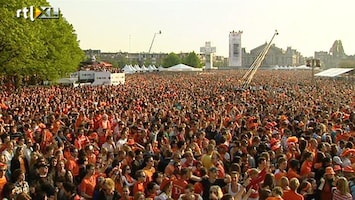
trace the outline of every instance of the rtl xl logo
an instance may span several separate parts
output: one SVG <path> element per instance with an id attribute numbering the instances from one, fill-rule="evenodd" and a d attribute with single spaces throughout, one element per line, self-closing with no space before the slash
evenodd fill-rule
<path id="1" fill-rule="evenodd" d="M 38 18 L 39 19 L 59 19 L 60 15 L 60 10 L 59 8 L 47 7 L 43 6 L 39 7 L 29 6 L 31 7 L 26 7 L 22 9 L 18 9 L 16 12 L 16 17 L 19 18 L 22 16 L 26 19 L 30 18 L 31 21 L 33 21 Z"/>

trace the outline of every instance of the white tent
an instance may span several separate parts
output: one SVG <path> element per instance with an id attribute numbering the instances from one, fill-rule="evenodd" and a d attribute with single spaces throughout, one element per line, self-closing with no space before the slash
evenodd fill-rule
<path id="1" fill-rule="evenodd" d="M 141 72 L 142 70 L 138 65 L 134 65 L 133 67 L 136 71 L 137 72 Z"/>
<path id="2" fill-rule="evenodd" d="M 316 74 L 315 75 L 315 76 L 326 77 L 335 77 L 349 72 L 355 69 L 353 68 L 331 68 L 326 70 L 325 70 Z"/>
<path id="3" fill-rule="evenodd" d="M 155 70 L 152 65 L 149 65 L 148 68 L 149 71 L 151 72 Z"/>
<path id="4" fill-rule="evenodd" d="M 142 71 L 148 71 L 148 69 L 149 68 L 145 67 L 145 65 L 144 65 L 141 67 Z"/>
<path id="5" fill-rule="evenodd" d="M 305 65 L 301 65 L 294 68 L 297 69 L 302 69 L 311 70 L 312 68 Z"/>
<path id="6" fill-rule="evenodd" d="M 164 67 L 160 66 L 156 69 L 159 71 L 166 71 Z"/>
<path id="7" fill-rule="evenodd" d="M 126 73 L 131 74 L 129 73 L 133 73 L 136 71 L 129 66 L 130 65 L 125 65 L 123 69 L 122 67 L 123 72 Z"/>
<path id="8" fill-rule="evenodd" d="M 136 72 L 136 69 L 131 65 L 129 65 L 129 67 L 132 71 Z"/>
<path id="9" fill-rule="evenodd" d="M 196 68 L 183 64 L 177 64 L 177 65 L 167 68 L 164 69 L 164 71 L 202 71 L 202 69 L 200 68 Z"/>

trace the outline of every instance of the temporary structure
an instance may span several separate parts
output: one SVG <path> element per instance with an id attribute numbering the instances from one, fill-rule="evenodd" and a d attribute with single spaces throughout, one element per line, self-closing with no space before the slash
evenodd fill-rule
<path id="1" fill-rule="evenodd" d="M 353 70 L 355 69 L 353 68 L 331 68 L 326 70 L 325 70 L 316 74 L 315 75 L 315 76 L 322 77 L 336 77 L 342 75 L 346 73 L 348 73 Z"/>
<path id="2" fill-rule="evenodd" d="M 135 70 L 129 65 L 125 65 L 123 69 L 122 67 L 123 72 L 126 73 L 130 74 L 135 72 Z"/>
<path id="3" fill-rule="evenodd" d="M 202 71 L 202 69 L 200 68 L 196 68 L 183 64 L 177 64 L 177 65 L 167 68 L 166 68 L 162 71 Z"/>

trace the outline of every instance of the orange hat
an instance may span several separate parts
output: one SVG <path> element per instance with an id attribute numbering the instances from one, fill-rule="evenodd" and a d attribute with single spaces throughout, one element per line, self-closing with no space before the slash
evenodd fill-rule
<path id="1" fill-rule="evenodd" d="M 344 172 L 353 173 L 355 172 L 353 168 L 350 166 L 348 166 L 344 168 L 343 169 Z"/>
<path id="2" fill-rule="evenodd" d="M 292 143 L 297 143 L 298 142 L 298 138 L 295 136 L 290 136 L 292 137 L 288 137 L 287 142 L 289 143 L 294 142 Z"/>
<path id="3" fill-rule="evenodd" d="M 341 156 L 344 157 L 344 156 L 348 156 L 351 155 L 349 156 L 355 155 L 355 149 L 348 149 L 344 151 Z"/>
<path id="4" fill-rule="evenodd" d="M 325 175 L 334 175 L 335 173 L 332 167 L 326 167 Z"/>

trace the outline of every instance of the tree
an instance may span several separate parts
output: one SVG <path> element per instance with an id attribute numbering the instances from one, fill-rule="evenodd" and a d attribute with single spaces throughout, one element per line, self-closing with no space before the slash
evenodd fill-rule
<path id="1" fill-rule="evenodd" d="M 164 58 L 163 63 L 163 67 L 167 68 L 181 63 L 181 58 L 176 54 L 172 52 L 173 53 L 171 53 L 166 57 Z"/>
<path id="2" fill-rule="evenodd" d="M 152 59 L 151 58 L 147 58 L 144 62 L 144 64 L 146 67 L 150 65 L 152 65 Z"/>
<path id="3" fill-rule="evenodd" d="M 84 57 L 84 52 L 80 49 L 78 40 L 72 25 L 67 22 L 61 14 L 59 19 L 49 19 L 43 20 L 38 18 L 33 21 L 22 17 L 16 18 L 16 11 L 25 7 L 32 6 L 36 7 L 43 6 L 51 6 L 44 0 L 34 1 L 36 0 L 13 0 L 11 1 L 0 1 L 0 25 L 0 75 L 12 80 L 14 84 L 24 78 L 29 79 L 33 77 L 40 80 L 48 80 L 52 81 L 68 75 L 69 73 L 77 70 L 80 62 Z"/>
<path id="4" fill-rule="evenodd" d="M 201 61 L 195 52 L 194 51 L 190 53 L 189 53 L 187 57 L 186 56 L 183 62 L 183 64 L 184 64 L 195 67 L 196 68 L 200 68 L 202 67 L 201 62 Z"/>

